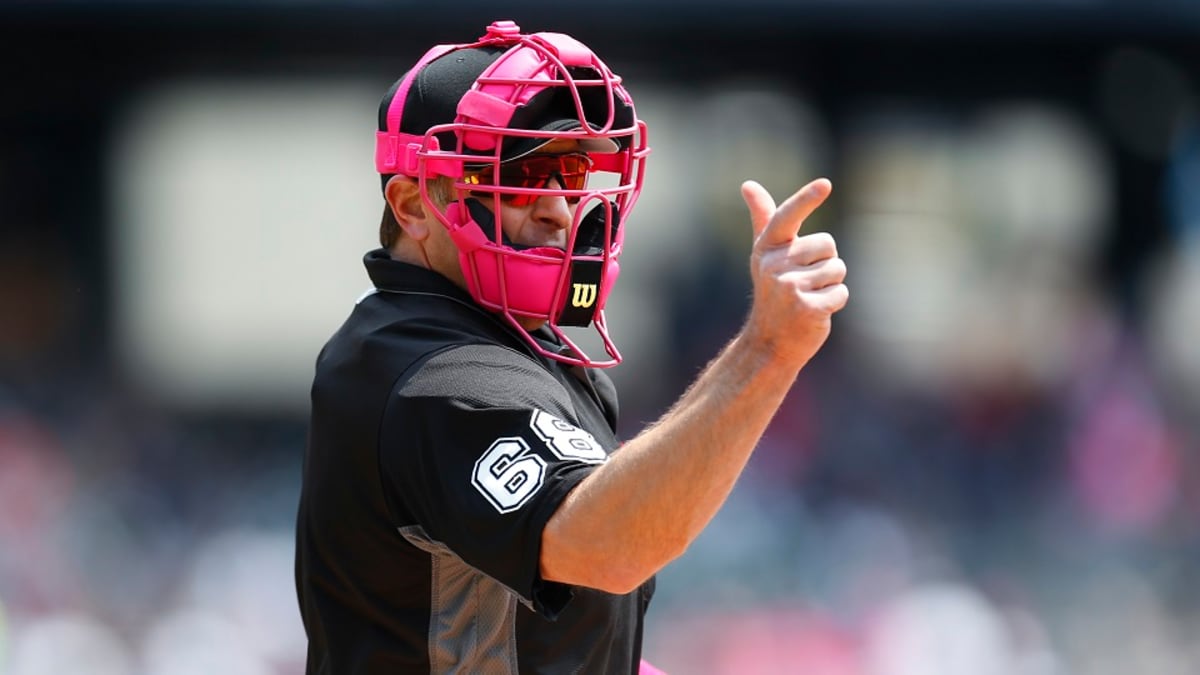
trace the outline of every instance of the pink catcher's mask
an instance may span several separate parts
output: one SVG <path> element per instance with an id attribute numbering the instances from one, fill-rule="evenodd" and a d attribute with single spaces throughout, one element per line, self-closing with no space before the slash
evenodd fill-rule
<path id="1" fill-rule="evenodd" d="M 376 168 L 382 175 L 399 174 L 417 178 L 423 202 L 447 229 L 456 246 L 469 293 L 478 304 L 501 315 L 540 355 L 573 365 L 602 368 L 617 365 L 622 359 L 609 333 L 603 310 L 618 274 L 626 222 L 642 189 L 648 148 L 645 122 L 637 118 L 632 100 L 619 79 L 589 48 L 567 35 L 556 33 L 523 34 L 513 21 L 496 21 L 476 43 L 434 46 L 396 85 L 383 104 L 376 142 Z M 566 247 L 520 247 L 508 241 L 496 220 L 504 202 L 525 203 L 544 197 L 564 198 L 576 204 Z M 605 186 L 589 188 L 582 176 L 551 173 L 552 181 L 517 171 L 543 146 L 558 139 L 576 140 L 576 152 L 587 156 L 570 164 L 572 171 L 610 174 Z M 608 359 L 592 359 L 562 331 L 562 326 L 591 326 L 600 334 Z M 457 197 L 443 209 L 430 196 L 428 182 L 440 176 L 452 177 Z M 566 348 L 561 352 L 550 349 L 522 326 L 522 319 L 543 322 Z"/>

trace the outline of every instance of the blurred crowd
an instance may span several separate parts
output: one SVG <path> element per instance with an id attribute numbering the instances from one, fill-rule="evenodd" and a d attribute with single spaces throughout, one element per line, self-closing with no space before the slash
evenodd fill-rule
<path id="1" fill-rule="evenodd" d="M 810 100 L 770 86 L 731 87 L 700 97 L 647 86 L 643 110 L 656 148 L 646 195 L 632 223 L 611 315 L 628 362 L 612 373 L 623 393 L 622 433 L 630 437 L 664 410 L 737 327 L 746 308 L 748 231 L 735 185 L 754 176 L 778 195 L 820 172 L 834 178 L 835 194 L 810 227 L 834 232 L 850 267 L 851 302 L 827 347 L 802 374 L 730 500 L 691 549 L 661 574 L 647 634 L 646 657 L 672 673 L 864 675 L 1184 675 L 1200 667 L 1200 246 L 1200 120 L 1195 106 L 1156 137 L 1114 97 L 1110 132 L 1100 133 L 1069 111 L 1032 101 L 1003 102 L 964 113 L 881 100 L 864 102 L 833 132 Z M 118 303 L 79 282 L 114 244 L 82 253 L 51 233 L 15 228 L 0 233 L 0 675 L 295 675 L 302 672 L 305 644 L 292 590 L 292 533 L 305 433 L 303 408 L 178 407 L 130 371 L 101 308 Z M 1104 249 L 1131 210 L 1117 203 L 1118 176 L 1107 134 L 1117 148 L 1163 166 L 1154 212 L 1163 214 L 1165 241 L 1113 266 Z M 1104 73 L 1115 88 L 1131 80 L 1197 102 L 1186 72 L 1150 52 L 1115 53 Z"/>

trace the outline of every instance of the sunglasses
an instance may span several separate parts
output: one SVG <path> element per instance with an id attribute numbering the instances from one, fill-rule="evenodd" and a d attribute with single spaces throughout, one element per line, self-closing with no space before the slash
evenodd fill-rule
<path id="1" fill-rule="evenodd" d="M 555 179 L 564 190 L 581 190 L 585 188 L 592 161 L 586 154 L 578 153 L 533 155 L 500 163 L 498 180 L 495 174 L 496 165 L 488 165 L 479 170 L 466 172 L 462 181 L 468 185 L 491 186 L 527 189 L 544 189 Z M 501 193 L 501 199 L 512 206 L 519 207 L 528 206 L 545 193 Z M 566 197 L 569 203 L 577 203 L 580 197 Z"/>

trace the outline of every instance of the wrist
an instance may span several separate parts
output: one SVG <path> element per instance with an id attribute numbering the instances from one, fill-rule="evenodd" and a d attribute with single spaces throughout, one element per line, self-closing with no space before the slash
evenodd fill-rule
<path id="1" fill-rule="evenodd" d="M 807 360 L 795 353 L 794 345 L 764 335 L 750 329 L 745 329 L 735 337 L 731 348 L 742 356 L 738 360 L 751 370 L 759 370 L 778 373 L 787 373 L 794 377 Z"/>

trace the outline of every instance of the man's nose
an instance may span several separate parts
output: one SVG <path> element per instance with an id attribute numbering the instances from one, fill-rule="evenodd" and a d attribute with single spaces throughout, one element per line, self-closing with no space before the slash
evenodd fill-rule
<path id="1" fill-rule="evenodd" d="M 545 195 L 538 198 L 534 203 L 533 217 L 540 223 L 548 227 L 552 227 L 556 229 L 566 229 L 570 227 L 573 217 L 572 209 L 566 198 L 560 195 Z M 557 178 L 553 178 L 547 183 L 546 188 L 553 189 L 562 189 L 562 184 Z"/>

